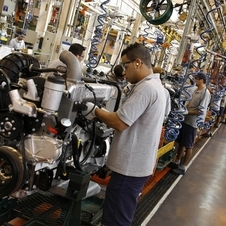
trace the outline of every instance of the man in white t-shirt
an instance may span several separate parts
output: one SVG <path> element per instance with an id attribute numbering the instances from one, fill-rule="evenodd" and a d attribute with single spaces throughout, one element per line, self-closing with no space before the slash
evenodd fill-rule
<path id="1" fill-rule="evenodd" d="M 85 117 L 90 120 L 96 117 L 110 127 L 115 129 L 106 165 L 112 172 L 106 191 L 103 209 L 102 221 L 102 225 L 110 226 L 117 225 L 132 225 L 132 222 L 137 203 L 138 197 L 149 177 L 153 174 L 156 163 L 158 148 L 164 119 L 166 103 L 166 97 L 164 89 L 158 74 L 153 74 L 150 51 L 142 44 L 135 43 L 128 46 L 122 51 L 121 58 L 121 64 L 123 68 L 123 75 L 130 84 L 130 91 L 126 96 L 125 100 L 116 112 L 109 112 L 104 109 L 99 108 L 91 103 L 87 103 L 88 110 L 82 112 Z"/>
<path id="2" fill-rule="evenodd" d="M 26 35 L 24 31 L 19 31 L 21 32 L 17 32 L 17 37 L 16 37 L 12 39 L 11 40 L 9 44 L 9 47 L 14 48 L 16 50 L 24 49 L 26 48 L 25 45 L 24 39 Z"/>

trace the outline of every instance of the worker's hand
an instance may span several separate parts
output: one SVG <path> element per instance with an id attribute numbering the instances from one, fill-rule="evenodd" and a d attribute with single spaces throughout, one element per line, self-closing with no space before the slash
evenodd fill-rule
<path id="1" fill-rule="evenodd" d="M 82 112 L 82 113 L 85 117 L 86 119 L 91 120 L 96 117 L 95 112 L 96 108 L 98 108 L 97 106 L 90 102 L 87 102 L 86 105 L 87 109 L 83 111 Z"/>
<path id="2" fill-rule="evenodd" d="M 183 115 L 188 115 L 188 113 L 189 115 L 188 110 L 185 110 L 183 113 Z"/>

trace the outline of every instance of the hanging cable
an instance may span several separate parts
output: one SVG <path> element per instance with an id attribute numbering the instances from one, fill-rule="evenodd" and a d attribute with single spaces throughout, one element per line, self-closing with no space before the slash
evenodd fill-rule
<path id="1" fill-rule="evenodd" d="M 97 67 L 99 63 L 101 56 L 98 57 L 98 45 L 100 44 L 100 40 L 102 37 L 103 31 L 103 27 L 105 23 L 105 21 L 104 21 L 107 15 L 107 12 L 104 6 L 111 1 L 109 0 L 105 1 L 100 5 L 100 7 L 104 13 L 98 16 L 97 20 L 98 22 L 98 26 L 97 24 L 94 31 L 94 35 L 91 41 L 91 46 L 89 54 L 88 62 L 86 66 L 87 66 L 87 71 L 90 73 L 92 73 L 92 69 Z"/>
<path id="2" fill-rule="evenodd" d="M 186 113 L 186 111 L 185 102 L 191 99 L 191 97 L 190 93 L 188 89 L 194 86 L 194 82 L 192 79 L 191 77 L 187 77 L 191 74 L 188 74 L 188 69 L 190 68 L 190 64 L 187 65 L 184 65 L 186 66 L 182 68 L 181 76 L 177 79 L 177 83 L 176 81 L 174 81 L 174 85 L 179 89 L 175 98 L 173 98 L 173 102 L 171 111 L 165 124 L 165 137 L 166 141 L 170 142 L 176 140 L 182 126 L 182 124 L 181 124 L 184 120 L 184 113 Z M 186 82 L 188 79 L 193 81 L 190 86 Z"/>
<path id="3" fill-rule="evenodd" d="M 146 23 L 146 27 L 144 28 L 144 32 L 139 39 L 142 43 L 144 45 L 149 49 L 152 56 L 156 54 L 154 53 L 160 49 L 162 44 L 163 44 L 164 37 L 163 33 L 160 30 L 155 28 L 154 32 L 152 32 L 153 25 L 151 25 L 147 20 Z M 156 63 L 152 63 L 153 67 L 155 64 Z M 148 44 L 150 45 L 147 45 Z"/>
<path id="4" fill-rule="evenodd" d="M 151 29 L 151 25 L 147 20 L 146 23 L 146 27 L 144 28 L 144 32 L 143 37 L 148 38 L 151 33 L 148 31 Z"/>
<path id="5" fill-rule="evenodd" d="M 213 124 L 215 120 L 217 113 L 218 109 L 220 108 L 219 103 L 220 97 L 218 89 L 218 78 L 217 80 L 216 89 L 214 93 L 212 94 L 212 98 L 213 104 L 210 110 L 211 110 L 211 112 L 210 119 L 206 122 L 204 118 L 203 120 L 203 112 L 207 111 L 206 110 L 205 107 L 201 105 L 202 99 L 200 102 L 198 110 L 200 113 L 197 117 L 197 125 L 200 130 L 204 130 L 204 129 L 208 130 Z M 220 6 L 220 3 L 217 1 L 215 1 L 216 8 L 209 10 L 206 15 L 206 20 L 209 25 L 209 29 L 206 30 L 200 34 L 200 38 L 203 40 L 204 44 L 196 48 L 197 53 L 200 55 L 199 59 L 199 66 L 206 58 L 207 53 L 203 53 L 202 49 L 206 47 L 208 44 L 209 37 L 209 33 L 214 29 L 214 26 L 211 19 L 211 14 L 215 11 L 219 10 Z M 203 99 L 206 93 L 207 89 L 206 87 L 206 89 L 203 97 Z M 210 80 L 210 75 L 209 78 L 208 80 Z M 207 86 L 209 85 L 207 84 L 206 84 Z M 208 52 L 210 51 L 205 51 Z"/>
<path id="6" fill-rule="evenodd" d="M 114 74 L 113 70 L 116 65 L 116 64 L 119 60 L 121 52 L 122 52 L 124 43 L 126 38 L 126 37 L 125 33 L 123 39 L 121 37 L 121 35 L 118 41 L 120 41 L 121 39 L 121 43 L 118 54 L 111 68 L 106 75 L 106 78 L 109 79 L 109 75 L 112 74 Z"/>
<path id="7" fill-rule="evenodd" d="M 174 48 L 172 45 L 168 48 L 166 48 L 165 55 L 164 54 L 163 64 L 162 68 L 165 70 L 167 70 L 167 66 L 169 62 L 169 58 L 171 54 L 173 48 Z"/>

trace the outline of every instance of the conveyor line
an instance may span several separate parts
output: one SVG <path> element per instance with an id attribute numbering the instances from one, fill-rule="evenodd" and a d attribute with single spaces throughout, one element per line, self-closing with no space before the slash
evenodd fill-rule
<path id="1" fill-rule="evenodd" d="M 170 189 L 171 191 L 171 186 L 175 186 L 175 182 L 178 178 L 183 176 L 173 174 L 169 172 L 145 195 L 145 198 L 143 198 L 139 201 L 136 212 L 135 213 L 134 220 L 132 225 L 135 226 L 141 226 L 142 224 L 148 216 L 154 209 L 158 204 L 160 202 L 162 202 L 162 198 Z M 208 139 L 208 138 L 203 137 L 197 141 L 194 148 L 193 149 L 193 155 L 192 159 L 200 150 L 206 143 Z"/>
<path id="2" fill-rule="evenodd" d="M 41 192 L 26 197 L 19 200 L 11 214 L 15 217 L 20 217 L 27 220 L 24 225 L 44 225 L 48 226 L 52 225 L 57 226 L 63 226 L 67 212 L 69 200 L 52 194 L 51 193 Z M 153 210 L 177 179 L 180 176 L 170 173 L 168 167 L 163 177 L 139 200 L 136 212 L 134 218 L 133 226 L 141 226 L 147 217 Z M 82 201 L 82 214 L 81 218 L 82 226 L 96 226 L 100 224 L 101 217 L 102 211 L 103 198 L 98 196 L 93 196 L 89 198 Z M 197 141 L 193 150 L 193 158 L 205 144 L 208 138 L 203 137 Z M 5 223 L 4 226 L 10 225 L 12 224 Z"/>

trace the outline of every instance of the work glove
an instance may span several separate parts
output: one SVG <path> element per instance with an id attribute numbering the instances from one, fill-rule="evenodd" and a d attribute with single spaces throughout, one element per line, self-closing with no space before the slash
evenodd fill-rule
<path id="1" fill-rule="evenodd" d="M 87 109 L 83 111 L 82 112 L 82 113 L 85 117 L 86 119 L 91 120 L 95 118 L 96 117 L 95 112 L 96 108 L 98 108 L 97 106 L 90 102 L 87 102 L 86 105 Z"/>
<path id="2" fill-rule="evenodd" d="M 188 115 L 188 110 L 186 108 L 185 112 L 184 110 L 182 114 L 184 115 Z"/>

